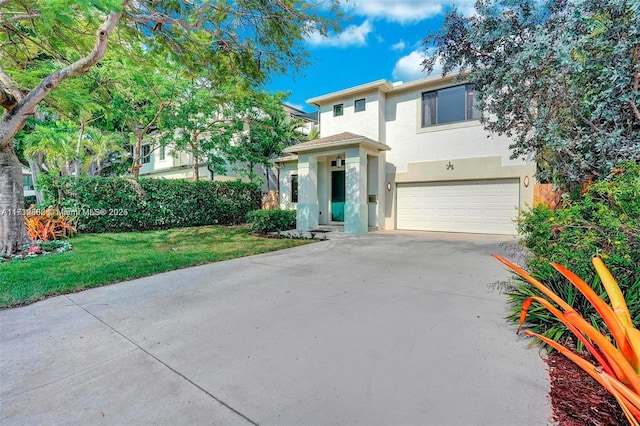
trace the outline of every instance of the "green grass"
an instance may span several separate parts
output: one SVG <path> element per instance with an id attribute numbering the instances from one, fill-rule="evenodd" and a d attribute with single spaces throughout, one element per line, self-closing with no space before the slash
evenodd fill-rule
<path id="1" fill-rule="evenodd" d="M 54 295 L 70 293 L 90 288 L 192 266 L 272 251 L 307 244 L 309 240 L 263 238 L 250 235 L 247 227 L 206 226 L 202 227 L 131 233 L 80 235 L 70 240 L 73 246 L 73 251 L 30 259 L 0 263 L 0 309 L 31 303 Z"/>

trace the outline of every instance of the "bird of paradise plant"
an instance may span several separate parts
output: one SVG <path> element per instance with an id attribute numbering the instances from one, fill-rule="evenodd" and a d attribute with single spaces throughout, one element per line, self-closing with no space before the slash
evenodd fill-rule
<path id="1" fill-rule="evenodd" d="M 523 301 L 518 334 L 526 320 L 527 314 L 532 303 L 540 304 L 560 320 L 584 345 L 599 365 L 595 365 L 579 356 L 564 346 L 544 336 L 526 329 L 526 335 L 535 337 L 557 350 L 576 364 L 602 385 L 610 393 L 616 398 L 631 425 L 640 425 L 640 330 L 634 327 L 623 295 L 615 279 L 599 257 L 593 257 L 592 262 L 602 282 L 611 304 L 607 304 L 588 284 L 564 266 L 554 263 L 550 264 L 557 270 L 589 300 L 603 320 L 609 330 L 611 338 L 603 334 L 588 322 L 565 301 L 546 286 L 518 266 L 498 255 L 493 256 L 538 289 L 547 298 L 534 296 Z"/>

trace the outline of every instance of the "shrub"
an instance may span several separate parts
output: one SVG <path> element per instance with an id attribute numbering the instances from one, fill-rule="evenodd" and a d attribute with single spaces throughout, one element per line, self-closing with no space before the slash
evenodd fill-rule
<path id="1" fill-rule="evenodd" d="M 276 210 L 255 210 L 248 213 L 247 219 L 251 226 L 251 231 L 260 234 L 265 234 L 271 232 L 279 232 L 295 228 L 296 224 L 296 210 Z"/>
<path id="2" fill-rule="evenodd" d="M 599 326 L 603 325 L 593 307 L 582 295 L 564 281 L 550 263 L 562 264 L 587 281 L 599 295 L 605 293 L 601 282 L 590 266 L 591 257 L 599 256 L 606 261 L 626 296 L 632 318 L 636 322 L 640 321 L 640 166 L 634 163 L 624 163 L 606 180 L 599 181 L 591 185 L 581 194 L 572 199 L 565 200 L 563 206 L 555 211 L 545 206 L 537 206 L 521 216 L 519 226 L 523 244 L 531 252 L 526 261 L 526 267 L 535 278 L 543 282 L 589 321 Z M 569 336 L 566 328 L 556 323 L 544 310 L 536 309 L 530 312 L 528 319 L 532 329 L 556 341 L 562 340 Z M 521 304 L 529 297 L 541 295 L 523 282 L 517 282 L 506 291 L 513 311 L 509 318 L 517 323 Z"/>
<path id="3" fill-rule="evenodd" d="M 610 338 L 587 321 L 564 300 L 542 283 L 520 268 L 498 255 L 493 256 L 509 267 L 523 279 L 545 296 L 526 298 L 521 307 L 519 333 L 533 304 L 534 303 L 564 324 L 584 346 L 597 362 L 598 366 L 591 363 L 555 341 L 530 330 L 526 330 L 525 334 L 535 337 L 557 350 L 575 363 L 603 386 L 615 397 L 623 410 L 630 424 L 637 425 L 640 418 L 640 335 L 640 330 L 634 327 L 623 293 L 601 258 L 593 257 L 592 262 L 605 289 L 604 293 L 610 301 L 609 305 L 585 282 L 568 269 L 558 263 L 550 265 L 569 281 L 574 289 L 580 292 L 589 302 L 598 313 L 601 323 L 606 325 Z"/>
<path id="4" fill-rule="evenodd" d="M 65 209 L 78 214 L 78 230 L 86 232 L 115 232 L 138 231 L 218 224 L 225 225 L 235 225 L 245 222 L 246 214 L 260 205 L 260 194 L 256 185 L 237 181 L 220 182 L 216 181 L 189 181 L 144 178 L 137 180 L 121 178 L 82 177 L 78 179 L 71 177 L 54 178 L 48 176 L 38 183 L 53 202 Z"/>
<path id="5" fill-rule="evenodd" d="M 57 208 L 37 209 L 32 205 L 26 211 L 24 217 L 24 221 L 27 233 L 32 240 L 37 241 L 47 241 L 56 240 L 62 238 L 68 238 L 77 232 L 74 223 L 76 218 L 62 214 Z"/>

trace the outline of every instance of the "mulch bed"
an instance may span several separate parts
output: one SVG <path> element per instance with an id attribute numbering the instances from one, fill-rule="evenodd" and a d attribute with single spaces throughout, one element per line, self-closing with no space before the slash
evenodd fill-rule
<path id="1" fill-rule="evenodd" d="M 553 421 L 560 426 L 615 426 L 628 424 L 625 416 L 615 399 L 597 382 L 579 367 L 562 355 L 555 351 L 544 357 L 549 367 L 550 383 L 550 396 L 552 408 Z M 584 357 L 593 362 L 588 356 Z"/>

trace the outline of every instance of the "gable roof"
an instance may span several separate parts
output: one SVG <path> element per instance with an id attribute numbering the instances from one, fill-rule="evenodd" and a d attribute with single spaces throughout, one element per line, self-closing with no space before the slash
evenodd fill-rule
<path id="1" fill-rule="evenodd" d="M 284 150 L 285 153 L 296 153 L 314 150 L 320 150 L 326 148 L 331 148 L 344 147 L 350 145 L 354 145 L 361 144 L 368 148 L 378 151 L 387 151 L 391 149 L 388 145 L 376 141 L 362 136 L 348 132 L 344 132 L 339 134 L 300 143 L 289 147 Z"/>

